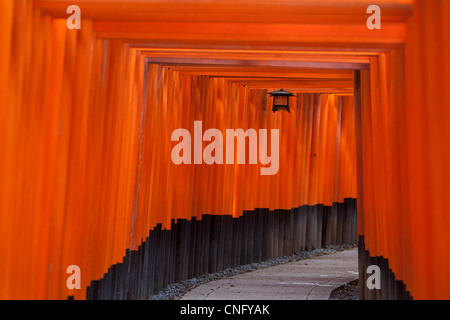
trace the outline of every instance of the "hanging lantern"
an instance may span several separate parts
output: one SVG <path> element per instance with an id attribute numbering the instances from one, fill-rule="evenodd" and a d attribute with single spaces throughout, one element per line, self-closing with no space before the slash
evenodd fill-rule
<path id="1" fill-rule="evenodd" d="M 284 110 L 289 112 L 290 114 L 289 102 L 289 98 L 290 96 L 294 96 L 296 95 L 292 93 L 282 89 L 280 90 L 267 93 L 270 94 L 273 99 L 273 106 L 272 111 L 275 112 L 279 110 Z"/>

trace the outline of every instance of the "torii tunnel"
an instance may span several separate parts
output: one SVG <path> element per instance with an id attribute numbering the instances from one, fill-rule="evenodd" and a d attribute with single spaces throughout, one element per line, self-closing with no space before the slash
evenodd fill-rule
<path id="1" fill-rule="evenodd" d="M 0 0 L 0 299 L 147 299 L 172 283 L 231 267 L 339 244 L 359 244 L 360 299 L 450 299 L 450 159 L 450 1 L 440 0 L 289 0 L 184 0 Z M 294 94 L 289 98 L 290 112 L 272 112 L 273 99 L 268 93 L 282 89 Z M 365 287 L 368 265 L 377 265 L 381 271 L 381 289 L 371 290 Z M 78 267 L 81 275 L 79 289 L 68 286 L 69 269 Z M 370 28 L 371 4 L 379 7 L 380 27 Z"/>

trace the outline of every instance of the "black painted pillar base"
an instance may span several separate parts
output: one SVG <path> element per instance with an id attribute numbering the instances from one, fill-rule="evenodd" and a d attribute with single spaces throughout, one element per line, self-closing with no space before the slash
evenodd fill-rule
<path id="1" fill-rule="evenodd" d="M 170 230 L 163 229 L 160 223 L 150 233 L 137 250 L 127 250 L 122 262 L 111 266 L 101 279 L 92 281 L 87 290 L 87 300 L 128 300 L 146 299 L 172 284 L 201 275 L 218 272 L 227 268 L 264 261 L 294 254 L 304 251 L 319 249 L 330 245 L 355 244 L 357 239 L 356 225 L 356 199 L 345 199 L 343 203 L 334 203 L 333 207 L 320 204 L 284 210 L 271 210 L 264 208 L 258 208 L 252 211 L 245 211 L 242 216 L 235 218 L 229 215 L 203 215 L 201 219 L 192 218 L 191 220 L 182 219 L 172 220 Z"/>
<path id="2" fill-rule="evenodd" d="M 389 266 L 389 261 L 386 259 L 380 256 L 375 257 L 371 256 L 369 251 L 365 250 L 364 236 L 360 235 L 359 238 L 358 248 L 359 276 L 359 292 L 360 300 L 412 300 L 413 298 L 407 290 L 405 284 L 401 281 L 396 279 L 395 275 Z M 367 273 L 367 269 L 371 264 L 380 267 L 381 275 L 381 289 L 369 289 L 367 285 L 367 280 L 373 273 Z"/>

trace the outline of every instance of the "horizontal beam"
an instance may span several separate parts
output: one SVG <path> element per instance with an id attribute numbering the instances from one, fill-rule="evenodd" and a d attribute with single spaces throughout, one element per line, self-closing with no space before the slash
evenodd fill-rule
<path id="1" fill-rule="evenodd" d="M 290 43 L 328 44 L 326 45 L 341 44 L 397 44 L 406 42 L 406 25 L 402 23 L 383 23 L 382 30 L 369 30 L 365 23 L 355 24 L 295 24 L 281 23 L 273 24 L 251 23 L 213 23 L 143 22 L 121 21 L 95 21 L 94 28 L 100 38 L 130 40 L 139 39 L 148 41 L 159 40 L 202 42 L 204 43 L 220 41 L 224 43 L 243 42 L 269 42 L 282 44 Z"/>
<path id="2" fill-rule="evenodd" d="M 242 51 L 220 50 L 174 50 L 155 49 L 151 50 L 142 50 L 141 53 L 146 56 L 153 57 L 180 58 L 211 59 L 244 60 L 299 61 L 324 62 L 346 62 L 369 64 L 370 62 L 370 58 L 379 55 L 376 53 L 352 52 L 317 52 L 313 51 L 305 52 L 281 51 L 270 51 L 250 50 Z"/>
<path id="3" fill-rule="evenodd" d="M 67 17 L 66 10 L 67 6 L 75 4 L 81 7 L 84 18 L 100 20 L 171 22 L 228 22 L 251 23 L 277 23 L 281 20 L 287 23 L 364 23 L 367 18 L 366 10 L 369 5 L 376 4 L 380 6 L 383 13 L 383 21 L 388 23 L 395 22 L 404 22 L 412 13 L 412 0 L 377 0 L 375 4 L 373 0 L 352 0 L 348 1 L 336 0 L 281 0 L 277 1 L 263 0 L 217 0 L 213 1 L 205 0 L 150 0 L 146 1 L 138 0 L 76 0 L 33 0 L 33 6 L 53 16 L 61 18 Z"/>
<path id="4" fill-rule="evenodd" d="M 302 92 L 318 92 L 316 91 L 325 92 L 335 91 L 346 92 L 353 92 L 353 81 L 334 81 L 330 80 L 326 81 L 322 80 L 276 80 L 257 80 L 237 79 L 235 80 L 228 80 L 238 85 L 244 85 L 251 88 L 259 88 L 263 89 L 274 88 L 282 88 L 288 90 L 302 90 Z"/>
<path id="5" fill-rule="evenodd" d="M 276 78 L 283 79 L 281 78 L 310 79 L 335 79 L 346 80 L 353 79 L 353 75 L 350 73 L 344 73 L 326 72 L 320 73 L 313 69 L 309 72 L 305 71 L 301 72 L 296 72 L 289 68 L 285 71 L 277 70 L 247 70 L 244 68 L 229 68 L 230 70 L 225 69 L 213 70 L 206 68 L 198 68 L 186 69 L 175 66 L 170 69 L 184 75 L 202 75 L 216 77 L 231 78 L 235 77 L 246 78 L 258 77 L 259 78 Z M 322 71 L 327 69 L 318 69 Z"/>
<path id="6" fill-rule="evenodd" d="M 224 66 L 228 65 L 235 66 L 254 66 L 267 67 L 267 66 L 291 68 L 304 68 L 327 69 L 345 69 L 349 70 L 368 69 L 371 64 L 365 63 L 337 62 L 321 62 L 299 61 L 274 61 L 252 60 L 237 60 L 215 59 L 196 59 L 174 58 L 158 58 L 148 57 L 147 60 L 148 63 L 168 65 L 209 65 Z"/>

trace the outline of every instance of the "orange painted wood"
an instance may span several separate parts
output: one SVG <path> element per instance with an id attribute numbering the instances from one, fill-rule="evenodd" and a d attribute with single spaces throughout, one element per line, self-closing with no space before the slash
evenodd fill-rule
<path id="1" fill-rule="evenodd" d="M 82 30 L 67 30 L 65 9 L 73 2 L 57 0 L 4 0 L 0 2 L 0 252 L 0 299 L 65 299 L 69 294 L 82 299 L 89 281 L 100 278 L 110 265 L 121 261 L 126 249 L 135 249 L 158 222 L 168 229 L 172 219 L 198 217 L 207 214 L 240 214 L 258 207 L 285 209 L 307 204 L 342 202 L 346 197 L 358 197 L 358 228 L 371 254 L 386 257 L 398 280 L 402 280 L 415 299 L 449 299 L 450 238 L 446 229 L 450 223 L 447 209 L 449 170 L 450 94 L 450 48 L 449 1 L 430 0 L 380 0 L 383 30 L 373 32 L 365 27 L 367 1 L 324 1 L 188 1 L 175 5 L 170 1 L 78 0 L 82 10 Z M 225 129 L 280 129 L 280 169 L 276 176 L 260 176 L 261 165 L 175 165 L 170 161 L 171 133 L 179 127 L 193 132 L 195 120 L 203 120 L 203 130 L 216 127 L 225 135 Z M 283 87 L 293 90 L 291 114 L 271 113 L 267 91 Z M 83 289 L 76 292 L 66 289 L 66 267 L 73 264 L 81 266 Z M 361 69 L 361 109 L 354 109 L 353 69 Z M 284 15 L 283 23 L 274 21 L 273 15 Z"/>

